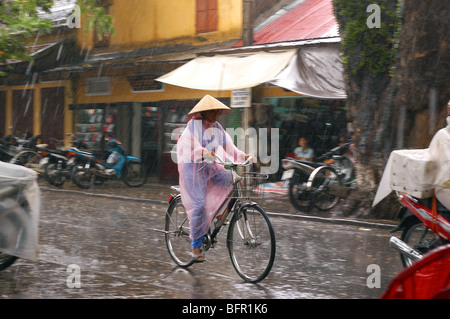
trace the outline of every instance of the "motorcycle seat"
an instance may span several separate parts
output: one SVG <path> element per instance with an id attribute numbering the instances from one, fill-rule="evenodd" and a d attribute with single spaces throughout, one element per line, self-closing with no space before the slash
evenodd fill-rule
<path id="1" fill-rule="evenodd" d="M 92 156 L 94 155 L 93 152 L 85 150 L 81 150 L 77 148 L 71 148 L 75 151 L 80 153 L 81 155 Z"/>

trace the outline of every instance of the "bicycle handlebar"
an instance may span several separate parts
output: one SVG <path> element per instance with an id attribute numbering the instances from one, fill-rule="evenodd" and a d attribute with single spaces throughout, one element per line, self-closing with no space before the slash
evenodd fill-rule
<path id="1" fill-rule="evenodd" d="M 251 161 L 254 157 L 250 155 L 249 156 L 245 161 L 241 163 L 235 162 L 229 161 L 231 162 L 226 162 L 216 155 L 214 157 L 214 162 L 215 162 L 222 165 L 235 166 L 248 166 L 252 164 L 253 163 Z"/>
<path id="2" fill-rule="evenodd" d="M 225 166 L 232 166 L 230 167 L 243 166 L 241 167 L 249 166 L 252 164 L 253 160 L 254 157 L 250 155 L 249 156 L 245 161 L 241 163 L 237 162 L 231 162 L 233 161 L 227 162 L 223 161 L 221 158 L 216 155 L 215 154 L 212 158 L 211 162 L 212 162 Z M 205 165 L 201 167 L 198 171 L 199 172 L 204 168 L 206 167 L 206 163 Z"/>

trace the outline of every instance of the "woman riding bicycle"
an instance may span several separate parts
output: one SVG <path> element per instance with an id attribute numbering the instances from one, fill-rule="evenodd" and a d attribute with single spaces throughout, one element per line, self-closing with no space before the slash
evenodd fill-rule
<path id="1" fill-rule="evenodd" d="M 190 234 L 193 258 L 197 262 L 203 262 L 205 259 L 201 248 L 204 236 L 208 231 L 211 222 L 218 207 L 226 198 L 233 187 L 232 182 L 232 172 L 213 162 L 205 162 L 205 159 L 210 159 L 217 156 L 224 160 L 228 159 L 232 161 L 245 161 L 249 156 L 237 149 L 230 136 L 217 121 L 220 115 L 231 112 L 229 107 L 209 95 L 205 95 L 188 114 L 191 118 L 177 143 L 177 157 L 181 198 L 183 204 L 186 209 L 190 225 Z"/>

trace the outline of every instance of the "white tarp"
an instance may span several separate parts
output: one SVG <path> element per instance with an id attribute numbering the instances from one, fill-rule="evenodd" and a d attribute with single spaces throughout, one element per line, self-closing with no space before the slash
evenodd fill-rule
<path id="1" fill-rule="evenodd" d="M 37 183 L 37 175 L 34 171 L 24 167 L 4 162 L 0 162 L 0 251 L 7 254 L 27 259 L 34 259 L 37 257 L 38 241 L 38 231 L 41 200 L 39 187 Z"/>
<path id="2" fill-rule="evenodd" d="M 253 53 L 206 56 L 198 57 L 190 61 L 178 68 L 158 78 L 157 80 L 164 83 L 193 89 L 210 90 L 215 91 L 239 89 L 253 87 L 271 80 L 284 69 L 295 54 L 295 48 L 290 50 L 271 52 L 259 52 Z"/>
<path id="3" fill-rule="evenodd" d="M 339 46 L 313 46 L 311 47 L 302 47 L 299 49 L 295 59 L 292 59 L 288 66 L 274 79 L 269 82 L 273 84 L 303 95 L 319 98 L 328 99 L 346 99 L 343 64 L 339 58 Z"/>
<path id="4" fill-rule="evenodd" d="M 375 197 L 373 203 L 373 207 L 377 204 L 393 190 L 409 194 L 416 197 L 423 198 L 427 198 L 432 196 L 434 191 L 439 201 L 450 210 L 450 115 L 447 119 L 447 126 L 436 133 L 431 142 L 429 148 L 417 150 L 398 150 L 392 152 L 387 163 Z"/>

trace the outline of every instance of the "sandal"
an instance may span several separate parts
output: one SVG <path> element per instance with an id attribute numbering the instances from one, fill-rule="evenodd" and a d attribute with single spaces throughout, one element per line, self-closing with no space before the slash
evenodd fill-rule
<path id="1" fill-rule="evenodd" d="M 200 252 L 197 254 L 193 252 L 192 251 L 191 255 L 193 258 L 193 262 L 196 263 L 201 263 L 205 261 L 206 261 L 203 251 L 200 248 Z"/>

